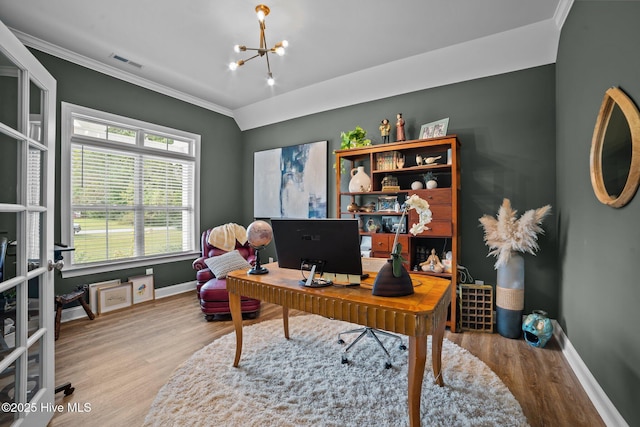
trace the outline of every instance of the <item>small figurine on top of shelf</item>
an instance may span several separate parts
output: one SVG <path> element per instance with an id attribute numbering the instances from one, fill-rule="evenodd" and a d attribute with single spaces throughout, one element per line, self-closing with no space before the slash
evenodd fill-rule
<path id="1" fill-rule="evenodd" d="M 396 128 L 397 132 L 397 141 L 399 142 L 404 141 L 406 140 L 404 127 L 405 123 L 404 119 L 402 117 L 402 113 L 398 113 L 397 116 Z"/>
<path id="2" fill-rule="evenodd" d="M 388 119 L 384 118 L 381 122 L 380 126 L 379 127 L 381 134 L 382 139 L 382 143 L 389 143 L 389 138 L 391 126 Z"/>

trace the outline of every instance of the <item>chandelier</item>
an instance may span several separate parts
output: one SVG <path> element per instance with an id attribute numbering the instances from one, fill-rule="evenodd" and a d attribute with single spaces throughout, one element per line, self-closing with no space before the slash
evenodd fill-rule
<path id="1" fill-rule="evenodd" d="M 271 48 L 267 48 L 267 45 L 265 35 L 265 17 L 269 14 L 270 10 L 268 6 L 260 4 L 255 9 L 259 21 L 260 31 L 260 44 L 259 48 L 252 48 L 242 45 L 234 45 L 234 52 L 256 51 L 256 54 L 244 60 L 239 60 L 236 62 L 232 62 L 228 65 L 231 70 L 235 70 L 240 66 L 244 65 L 248 61 L 257 57 L 265 57 L 268 71 L 267 80 L 268 85 L 273 86 L 275 82 L 270 67 L 269 58 L 269 54 L 276 54 L 280 56 L 284 55 L 288 42 L 284 40 L 277 43 Z"/>

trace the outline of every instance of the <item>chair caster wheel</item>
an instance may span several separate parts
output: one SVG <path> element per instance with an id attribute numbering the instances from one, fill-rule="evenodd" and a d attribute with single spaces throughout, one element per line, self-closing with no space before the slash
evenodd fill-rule
<path id="1" fill-rule="evenodd" d="M 338 339 L 338 344 L 345 344 L 345 341 L 342 339 Z"/>
<path id="2" fill-rule="evenodd" d="M 215 319 L 215 315 L 205 315 L 205 320 L 208 322 L 210 322 L 214 320 Z"/>
<path id="3" fill-rule="evenodd" d="M 400 351 L 401 350 L 407 350 L 407 349 L 406 345 L 402 344 L 399 346 Z"/>
<path id="4" fill-rule="evenodd" d="M 348 358 L 343 356 L 341 360 L 341 363 L 344 364 L 348 364 L 349 362 Z"/>
<path id="5" fill-rule="evenodd" d="M 389 369 L 393 366 L 392 365 L 390 362 L 386 362 L 384 366 L 386 370 L 387 369 Z"/>

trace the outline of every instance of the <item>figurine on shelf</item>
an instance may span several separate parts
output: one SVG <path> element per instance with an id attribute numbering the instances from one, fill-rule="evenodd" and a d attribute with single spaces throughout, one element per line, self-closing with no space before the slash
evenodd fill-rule
<path id="1" fill-rule="evenodd" d="M 436 253 L 435 249 L 432 249 L 429 256 L 424 262 L 420 263 L 420 268 L 421 266 L 422 271 L 429 271 L 437 273 L 441 273 L 444 271 L 444 267 Z"/>
<path id="2" fill-rule="evenodd" d="M 406 140 L 404 127 L 405 123 L 404 119 L 402 117 L 402 113 L 398 113 L 397 116 L 396 128 L 397 132 L 397 141 L 399 142 L 404 141 Z"/>
<path id="3" fill-rule="evenodd" d="M 389 143 L 389 138 L 391 126 L 388 118 L 387 120 L 386 118 L 381 121 L 381 125 L 379 127 L 381 134 L 382 139 L 382 143 Z"/>

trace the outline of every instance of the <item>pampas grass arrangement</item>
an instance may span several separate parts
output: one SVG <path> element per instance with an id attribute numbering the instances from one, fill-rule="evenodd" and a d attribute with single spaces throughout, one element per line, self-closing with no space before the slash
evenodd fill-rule
<path id="1" fill-rule="evenodd" d="M 495 269 L 506 265 L 514 251 L 533 254 L 539 250 L 538 235 L 545 233 L 541 226 L 543 220 L 550 212 L 551 206 L 547 205 L 537 209 L 527 210 L 518 220 L 516 217 L 517 211 L 512 208 L 510 200 L 505 198 L 496 218 L 489 215 L 482 216 L 479 220 L 484 228 L 484 242 L 491 249 L 488 256 L 496 256 Z"/>

